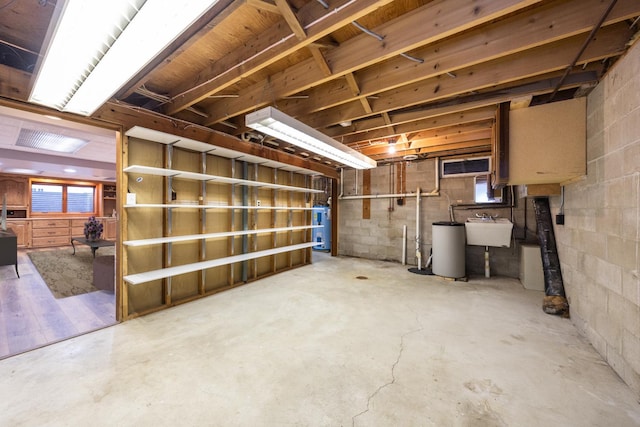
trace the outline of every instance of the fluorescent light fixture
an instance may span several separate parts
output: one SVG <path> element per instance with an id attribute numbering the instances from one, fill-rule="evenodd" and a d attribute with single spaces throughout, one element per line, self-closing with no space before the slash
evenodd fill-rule
<path id="1" fill-rule="evenodd" d="M 246 115 L 246 126 L 277 138 L 345 165 L 358 169 L 364 169 L 375 168 L 377 165 L 376 161 L 360 153 L 305 124 L 272 107 L 267 107 Z"/>
<path id="2" fill-rule="evenodd" d="M 60 110 L 89 116 L 110 98 L 214 4 L 216 0 L 66 0 L 42 62 L 29 101 Z"/>

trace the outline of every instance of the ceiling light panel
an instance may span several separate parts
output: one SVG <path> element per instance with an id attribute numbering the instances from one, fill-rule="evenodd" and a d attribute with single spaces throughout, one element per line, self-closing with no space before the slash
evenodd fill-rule
<path id="1" fill-rule="evenodd" d="M 145 1 L 114 0 L 106 1 L 87 0 L 83 1 L 69 0 L 64 4 L 60 18 L 54 30 L 53 38 L 47 50 L 31 95 L 31 101 L 62 110 L 77 90 L 84 82 L 136 14 Z"/>
<path id="2" fill-rule="evenodd" d="M 63 135 L 28 129 L 21 129 L 20 133 L 16 142 L 16 146 L 26 147 L 36 149 L 65 153 L 74 153 L 90 142 L 84 139 L 69 137 Z"/>
<path id="3" fill-rule="evenodd" d="M 113 95 L 161 52 L 218 0 L 67 0 L 46 53 L 44 61 L 39 70 L 30 101 L 58 109 L 83 115 L 90 115 Z"/>

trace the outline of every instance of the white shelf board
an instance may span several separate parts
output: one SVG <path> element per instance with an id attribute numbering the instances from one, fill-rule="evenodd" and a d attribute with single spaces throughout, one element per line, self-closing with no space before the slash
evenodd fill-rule
<path id="1" fill-rule="evenodd" d="M 175 236 L 145 239 L 125 241 L 122 243 L 126 246 L 130 246 L 135 247 L 168 243 L 172 243 L 188 241 L 219 238 L 257 234 L 264 234 L 291 231 L 298 231 L 324 227 L 321 225 L 310 225 L 308 226 L 302 226 L 284 227 L 265 229 L 246 230 L 199 234 Z"/>
<path id="2" fill-rule="evenodd" d="M 188 264 L 129 275 L 123 277 L 124 281 L 132 285 L 135 285 L 151 281 L 211 268 L 263 257 L 308 248 L 322 244 L 322 242 L 306 242 L 304 243 L 260 251 L 211 260 Z"/>
<path id="3" fill-rule="evenodd" d="M 122 171 L 129 173 L 135 173 L 188 179 L 211 182 L 244 185 L 254 187 L 311 193 L 321 193 L 325 190 L 320 190 L 291 186 L 277 184 L 265 182 L 240 179 L 185 171 L 155 167 L 136 165 L 131 165 Z"/>
<path id="4" fill-rule="evenodd" d="M 276 206 L 254 206 L 212 205 L 184 204 L 180 203 L 176 204 L 132 204 L 124 205 L 124 208 L 169 208 L 202 209 L 243 209 L 266 210 L 280 210 L 285 211 L 308 210 L 312 210 L 315 208 L 307 207 L 298 207 Z"/>
<path id="5" fill-rule="evenodd" d="M 167 133 L 146 128 L 139 126 L 135 126 L 125 132 L 127 136 L 143 139 L 173 146 L 198 152 L 203 152 L 212 154 L 217 156 L 244 161 L 269 167 L 280 170 L 294 172 L 309 175 L 321 175 L 319 172 L 256 156 L 217 146 L 188 138 L 178 136 Z"/>

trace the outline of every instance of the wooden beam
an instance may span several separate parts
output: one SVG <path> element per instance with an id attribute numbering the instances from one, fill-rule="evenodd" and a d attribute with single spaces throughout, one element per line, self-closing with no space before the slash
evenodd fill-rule
<path id="1" fill-rule="evenodd" d="M 336 77 L 347 74 L 416 48 L 426 45 L 488 22 L 501 16 L 511 13 L 539 2 L 541 0 L 477 0 L 471 5 L 465 0 L 450 0 L 446 2 L 431 2 L 402 16 L 392 20 L 373 30 L 386 35 L 385 43 L 372 43 L 369 35 L 364 34 L 344 43 L 338 48 L 327 53 L 327 60 L 331 67 L 333 74 L 331 78 L 322 75 L 319 70 L 310 69 L 310 61 L 304 61 L 270 77 L 273 91 L 276 97 L 282 97 L 305 90 Z M 263 89 L 265 82 L 261 81 L 242 91 L 239 98 L 224 105 L 213 105 L 209 111 L 211 118 L 206 124 L 211 124 L 233 115 L 245 113 L 264 104 L 255 105 L 256 97 Z M 420 31 L 407 31 L 407 28 L 420 28 Z M 295 87 L 292 87 L 291 81 L 295 81 Z"/>
<path id="2" fill-rule="evenodd" d="M 280 8 L 274 4 L 266 1 L 260 0 L 246 0 L 247 4 L 257 9 L 266 11 L 278 15 L 282 15 Z"/>
<path id="3" fill-rule="evenodd" d="M 184 137 L 249 154 L 311 170 L 332 178 L 337 178 L 339 175 L 337 170 L 321 163 L 306 159 L 260 145 L 243 141 L 230 135 L 215 131 L 199 126 L 195 126 L 191 123 L 163 116 L 120 103 L 109 102 L 95 113 L 94 117 L 106 122 L 120 124 L 126 131 L 134 126 L 140 126 Z"/>
<path id="4" fill-rule="evenodd" d="M 545 75 L 539 75 L 523 80 L 516 86 L 510 84 L 497 86 L 488 91 L 478 93 L 424 106 L 418 110 L 414 111 L 392 114 L 393 120 L 403 123 L 430 118 L 434 119 L 441 116 L 454 113 L 463 113 L 468 110 L 485 107 L 496 108 L 498 104 L 509 101 L 514 97 L 519 97 L 525 94 L 540 95 L 550 93 L 557 84 L 563 71 L 556 71 Z M 384 127 L 383 119 L 379 116 L 372 116 L 353 122 L 350 127 L 343 129 L 338 128 L 337 126 L 323 129 L 323 133 L 341 140 L 348 135 L 358 133 L 363 133 L 371 129 L 375 130 Z M 599 65 L 590 65 L 584 70 L 570 75 L 563 85 L 563 89 L 572 88 L 584 85 L 594 85 L 598 80 Z"/>
<path id="5" fill-rule="evenodd" d="M 377 63 L 375 67 L 364 68 L 356 73 L 360 83 L 358 95 L 354 95 L 337 80 L 306 89 L 310 101 L 302 105 L 289 105 L 286 101 L 279 103 L 280 109 L 293 116 L 297 117 L 351 101 L 354 97 L 362 95 L 367 96 L 415 82 L 440 76 L 444 79 L 450 78 L 445 73 L 486 61 L 491 60 L 574 35 L 587 32 L 600 15 L 603 5 L 601 0 L 586 0 L 586 3 L 572 2 L 555 2 L 541 7 L 532 14 L 519 14 L 463 34 L 439 41 L 411 53 L 426 60 L 423 64 L 418 64 L 399 57 Z M 640 13 L 640 6 L 633 0 L 621 0 L 607 20 L 607 25 L 617 22 Z M 301 82 L 309 76 L 301 76 L 292 69 L 285 70 L 287 86 L 286 90 L 292 91 L 301 90 L 305 87 Z M 277 96 L 281 90 L 274 75 L 274 92 Z M 339 75 L 340 71 L 329 56 L 329 62 L 333 64 L 334 75 Z M 299 82 L 295 88 L 291 86 L 290 81 Z"/>
<path id="6" fill-rule="evenodd" d="M 373 114 L 404 108 L 435 101 L 510 82 L 563 69 L 569 65 L 576 51 L 584 41 L 584 35 L 579 35 L 474 66 L 459 70 L 457 78 L 442 79 L 437 77 L 411 84 L 398 89 L 379 93 L 379 99 L 372 101 Z M 627 29 L 622 29 L 618 26 L 628 27 L 623 23 L 603 28 L 598 38 L 594 39 L 585 52 L 579 64 L 595 61 L 624 52 L 629 33 Z M 350 115 L 359 111 L 359 102 L 355 100 L 343 105 L 297 118 L 314 128 L 322 128 L 339 123 L 342 120 L 354 120 L 366 117 L 366 115 Z"/>
<path id="7" fill-rule="evenodd" d="M 448 135 L 437 137 L 427 138 L 423 138 L 411 141 L 411 145 L 396 143 L 396 153 L 404 154 L 413 153 L 417 150 L 429 149 L 434 148 L 443 147 L 455 144 L 461 144 L 456 147 L 472 147 L 483 146 L 490 143 L 491 139 L 491 129 L 486 129 L 455 135 Z M 387 153 L 388 149 L 387 145 L 375 145 L 361 148 L 361 153 L 368 156 L 373 156 Z"/>
<path id="8" fill-rule="evenodd" d="M 468 123 L 495 119 L 495 107 L 490 106 L 434 117 L 428 117 L 426 111 L 423 113 L 426 117 L 420 120 L 402 123 L 394 126 L 394 132 L 390 132 L 388 128 L 384 127 L 365 132 L 362 132 L 340 137 L 341 142 L 347 145 L 356 144 L 366 140 L 375 140 L 406 133 L 418 132 L 427 130 Z"/>
<path id="9" fill-rule="evenodd" d="M 290 55 L 296 51 L 328 35 L 358 18 L 367 15 L 380 7 L 392 2 L 392 0 L 360 0 L 356 2 L 348 0 L 338 0 L 335 5 L 334 13 L 328 16 L 325 9 L 317 2 L 309 2 L 299 11 L 298 16 L 304 29 L 307 24 L 318 22 L 306 30 L 307 38 L 301 41 L 290 35 L 287 29 L 276 26 L 259 35 L 252 41 L 247 43 L 247 49 L 240 49 L 236 52 L 213 64 L 198 75 L 204 76 L 197 82 L 188 82 L 174 89 L 171 94 L 172 102 L 165 107 L 165 114 L 174 114 L 206 98 L 211 94 L 219 92 L 247 77 Z"/>
<path id="10" fill-rule="evenodd" d="M 0 97 L 7 98 L 11 100 L 24 101 L 26 102 L 30 93 L 30 88 L 31 74 L 27 73 L 5 65 L 0 65 Z"/>
<path id="11" fill-rule="evenodd" d="M 290 28 L 298 39 L 299 40 L 303 40 L 307 37 L 304 29 L 300 23 L 296 15 L 287 1 L 288 0 L 275 0 L 276 5 Z"/>
<path id="12" fill-rule="evenodd" d="M 351 92 L 352 97 L 357 97 L 359 96 L 361 92 L 358 84 L 353 73 L 346 73 L 344 77 L 346 81 Z"/>
<path id="13" fill-rule="evenodd" d="M 437 145 L 402 151 L 397 151 L 393 154 L 386 152 L 387 151 L 369 155 L 373 159 L 377 161 L 385 159 L 400 158 L 408 154 L 429 155 L 440 155 L 443 153 L 448 153 L 450 154 L 456 152 L 473 153 L 490 152 L 491 146 L 491 141 L 487 139 L 488 140 L 482 140 L 442 145 Z"/>
<path id="14" fill-rule="evenodd" d="M 0 106 L 21 110 L 37 114 L 53 116 L 66 120 L 74 122 L 111 130 L 118 132 L 122 132 L 123 128 L 121 124 L 114 122 L 107 122 L 94 117 L 87 117 L 69 113 L 57 111 L 40 105 L 0 98 Z"/>
<path id="15" fill-rule="evenodd" d="M 438 42 L 412 52 L 413 55 L 424 59 L 424 63 L 418 64 L 401 57 L 391 59 L 361 70 L 356 73 L 362 95 L 368 96 L 430 78 L 439 76 L 445 81 L 450 78 L 446 72 L 457 72 L 463 68 L 529 49 L 565 38 L 588 32 L 606 7 L 601 0 L 585 0 L 585 2 L 552 2 L 537 9 L 534 13 L 520 14 L 508 18 Z M 309 90 L 310 102 L 305 105 L 309 112 L 317 111 L 349 101 L 348 92 L 335 85 L 328 87 L 321 85 Z M 609 25 L 640 14 L 640 3 L 633 0 L 620 0 L 607 20 Z M 298 109 L 288 109 L 285 103 L 280 108 L 295 116 L 300 116 L 305 113 Z"/>
<path id="16" fill-rule="evenodd" d="M 364 112 L 367 114 L 371 114 L 372 108 L 367 98 L 365 97 L 359 97 L 360 89 L 358 84 L 353 73 L 349 73 L 344 76 L 353 97 L 358 97 L 360 103 Z"/>
<path id="17" fill-rule="evenodd" d="M 332 73 L 330 67 L 321 51 L 317 46 L 313 45 L 309 45 L 308 48 L 312 55 L 317 65 L 322 71 L 326 76 L 330 76 Z"/>
<path id="18" fill-rule="evenodd" d="M 126 99 L 138 89 L 143 86 L 154 76 L 181 54 L 199 41 L 211 28 L 216 26 L 227 18 L 237 10 L 244 3 L 233 0 L 218 0 L 216 4 L 206 12 L 182 34 L 176 39 L 151 61 L 141 71 L 136 74 L 139 78 L 130 82 L 116 94 L 115 98 L 120 99 Z"/>
<path id="19" fill-rule="evenodd" d="M 363 195 L 371 195 L 371 170 L 366 168 L 363 172 Z M 362 219 L 371 219 L 371 199 L 367 198 L 362 199 Z"/>

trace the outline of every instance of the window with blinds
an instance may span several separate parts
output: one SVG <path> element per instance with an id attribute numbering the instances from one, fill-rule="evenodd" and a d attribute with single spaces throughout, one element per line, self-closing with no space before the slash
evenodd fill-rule
<path id="1" fill-rule="evenodd" d="M 64 184 L 34 183 L 31 186 L 31 213 L 74 213 L 91 214 L 95 213 L 95 201 L 96 187 L 91 185 L 83 186 Z"/>

